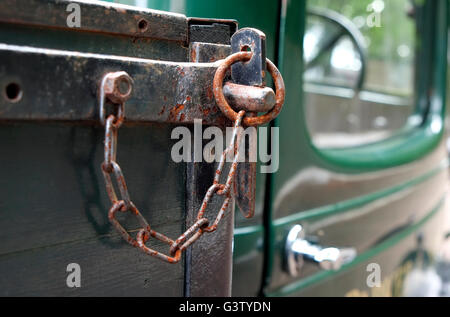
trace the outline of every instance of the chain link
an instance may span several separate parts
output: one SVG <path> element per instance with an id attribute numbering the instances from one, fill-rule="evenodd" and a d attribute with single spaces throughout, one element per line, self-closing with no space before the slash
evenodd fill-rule
<path id="1" fill-rule="evenodd" d="M 239 158 L 239 146 L 242 135 L 242 120 L 246 111 L 240 111 L 234 125 L 232 137 L 229 145 L 223 152 L 215 174 L 213 183 L 207 191 L 198 212 L 196 221 L 182 234 L 175 241 L 162 234 L 153 230 L 134 204 L 130 197 L 122 170 L 116 160 L 118 130 L 123 121 L 124 101 L 117 107 L 117 114 L 109 114 L 104 122 L 105 128 L 104 153 L 104 161 L 101 166 L 105 182 L 106 191 L 112 204 L 108 214 L 109 220 L 126 241 L 147 254 L 169 263 L 178 263 L 183 251 L 198 240 L 205 232 L 209 233 L 214 232 L 225 215 L 232 199 L 231 190 Z M 131 212 L 138 220 L 140 228 L 134 239 L 115 217 L 118 212 L 126 213 Z M 214 195 L 225 197 L 221 207 L 212 225 L 204 215 L 209 204 Z M 150 238 L 156 239 L 170 246 L 169 256 L 148 247 L 146 244 Z M 232 150 L 235 155 L 224 185 L 219 183 L 227 157 Z M 101 109 L 104 109 L 105 96 L 100 97 Z M 116 182 L 120 195 L 118 197 L 112 180 Z"/>

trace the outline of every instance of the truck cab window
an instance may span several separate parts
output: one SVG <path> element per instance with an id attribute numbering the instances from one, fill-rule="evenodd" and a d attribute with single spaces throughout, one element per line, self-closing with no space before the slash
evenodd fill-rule
<path id="1" fill-rule="evenodd" d="M 414 109 L 414 76 L 416 33 L 414 14 L 415 3 L 408 0 L 344 0 L 340 1 L 324 0 L 309 0 L 304 46 L 305 71 L 304 75 L 305 113 L 309 132 L 315 145 L 322 148 L 345 148 L 379 141 L 388 137 L 405 126 Z"/>

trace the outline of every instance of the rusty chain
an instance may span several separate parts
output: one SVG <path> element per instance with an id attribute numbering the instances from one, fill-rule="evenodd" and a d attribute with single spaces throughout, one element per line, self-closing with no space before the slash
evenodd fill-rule
<path id="1" fill-rule="evenodd" d="M 182 234 L 175 241 L 162 234 L 153 230 L 132 201 L 120 166 L 116 160 L 118 130 L 124 121 L 125 109 L 125 102 L 131 94 L 133 81 L 127 73 L 123 72 L 107 73 L 101 82 L 100 91 L 100 120 L 105 127 L 104 154 L 104 161 L 101 166 L 105 182 L 106 191 L 112 204 L 107 217 L 116 229 L 128 243 L 146 253 L 169 263 L 178 263 L 183 252 L 204 234 L 214 232 L 223 218 L 232 198 L 232 187 L 235 177 L 239 156 L 239 150 L 243 132 L 242 125 L 246 113 L 243 109 L 234 115 L 234 124 L 232 137 L 229 144 L 222 154 L 212 184 L 207 191 L 197 214 L 197 220 Z M 134 239 L 120 223 L 116 218 L 117 212 L 130 212 L 136 216 L 141 227 Z M 213 224 L 204 216 L 209 203 L 214 195 L 225 197 Z M 146 243 L 151 237 L 169 245 L 169 256 L 148 247 Z M 234 157 L 225 182 L 221 185 L 220 180 L 227 157 L 233 151 Z M 223 65 L 229 66 L 234 61 L 246 59 L 248 55 L 237 53 L 225 59 Z M 105 103 L 106 99 L 114 103 L 115 109 L 112 114 L 106 115 Z M 118 196 L 114 188 L 113 178 L 117 185 L 120 195 Z M 215 76 L 214 84 L 223 82 L 223 78 L 218 80 Z M 240 54 L 238 58 L 233 57 L 237 54 Z M 247 219 L 253 215 L 246 215 Z M 283 100 L 284 98 L 284 85 L 283 87 Z"/>

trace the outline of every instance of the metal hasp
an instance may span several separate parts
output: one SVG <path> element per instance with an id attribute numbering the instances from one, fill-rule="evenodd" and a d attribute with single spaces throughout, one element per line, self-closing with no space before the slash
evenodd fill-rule
<path id="1" fill-rule="evenodd" d="M 232 66 L 232 76 L 234 83 L 250 86 L 264 86 L 265 84 L 264 80 L 266 67 L 266 51 L 265 46 L 266 38 L 264 33 L 256 29 L 250 28 L 243 28 L 236 32 L 231 38 L 231 47 L 233 53 L 247 51 L 251 51 L 253 55 L 251 59 L 244 63 L 237 63 Z"/>
<path id="2" fill-rule="evenodd" d="M 265 42 L 266 38 L 264 33 L 256 29 L 250 28 L 243 28 L 236 32 L 231 38 L 231 47 L 233 53 L 242 52 L 251 52 L 253 57 L 248 61 L 233 64 L 231 68 L 231 74 L 234 84 L 228 83 L 224 88 L 224 94 L 231 103 L 239 109 L 249 106 L 246 110 L 249 111 L 248 116 L 253 117 L 259 112 L 270 110 L 275 103 L 275 95 L 270 88 L 247 88 L 244 92 L 240 85 L 261 87 L 265 85 L 266 53 Z M 250 162 L 249 159 L 252 155 L 251 151 L 256 151 L 257 133 L 255 130 L 251 129 L 249 139 L 244 139 L 245 145 L 245 161 L 238 166 L 234 191 L 237 205 L 240 210 L 248 217 L 252 217 L 255 212 L 256 178 L 256 162 Z M 262 104 L 253 105 L 246 102 L 244 105 L 232 97 L 241 94 L 240 93 L 258 95 Z"/>
<path id="3" fill-rule="evenodd" d="M 285 252 L 285 269 L 291 276 L 298 277 L 306 260 L 317 264 L 324 270 L 338 270 L 345 264 L 349 263 L 355 258 L 357 253 L 354 248 L 325 247 L 312 243 L 305 239 L 304 231 L 301 225 L 295 225 L 289 232 L 286 239 Z"/>

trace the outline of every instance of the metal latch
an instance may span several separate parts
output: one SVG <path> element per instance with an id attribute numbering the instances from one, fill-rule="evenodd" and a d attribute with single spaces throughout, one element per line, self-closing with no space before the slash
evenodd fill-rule
<path id="1" fill-rule="evenodd" d="M 184 233 L 174 240 L 152 229 L 132 201 L 120 166 L 116 160 L 118 131 L 125 118 L 125 101 L 130 97 L 133 80 L 125 71 L 109 73 L 103 77 L 100 87 L 100 121 L 105 125 L 105 157 L 101 167 L 105 180 L 107 192 L 112 204 L 109 214 L 109 219 L 127 242 L 148 254 L 170 263 L 178 263 L 183 252 L 204 234 L 215 232 L 231 201 L 235 196 L 241 210 L 248 219 L 254 215 L 254 200 L 256 171 L 255 162 L 238 163 L 240 146 L 242 139 L 242 126 L 257 126 L 268 122 L 275 118 L 281 110 L 284 100 L 284 84 L 281 75 L 274 65 L 264 57 L 265 35 L 255 29 L 244 29 L 234 34 L 231 41 L 233 54 L 215 63 L 216 69 L 212 83 L 215 101 L 222 114 L 233 122 L 233 135 L 228 145 L 222 154 L 213 182 L 207 191 L 198 212 L 196 221 L 190 225 Z M 135 239 L 123 228 L 116 218 L 117 212 L 130 212 L 136 216 L 141 227 Z M 223 197 L 223 202 L 213 222 L 205 217 L 205 212 L 213 196 Z M 164 254 L 146 245 L 152 237 L 169 245 L 169 254 Z M 274 79 L 276 94 L 269 88 L 264 87 L 265 66 Z M 233 162 L 224 180 L 221 179 L 227 156 L 230 152 L 234 154 Z M 225 89 L 223 82 L 231 67 L 233 82 L 225 84 Z M 115 107 L 107 113 L 105 109 L 106 100 L 112 103 Z M 248 174 L 240 175 L 239 170 L 243 164 L 251 164 L 244 167 L 243 171 L 250 170 Z M 114 181 L 119 189 L 120 196 L 115 192 Z M 238 105 L 236 110 L 231 107 L 229 102 Z M 257 116 L 258 112 L 268 111 L 261 116 Z M 250 147 L 246 146 L 246 153 Z M 237 181 L 240 185 L 236 186 Z"/>

